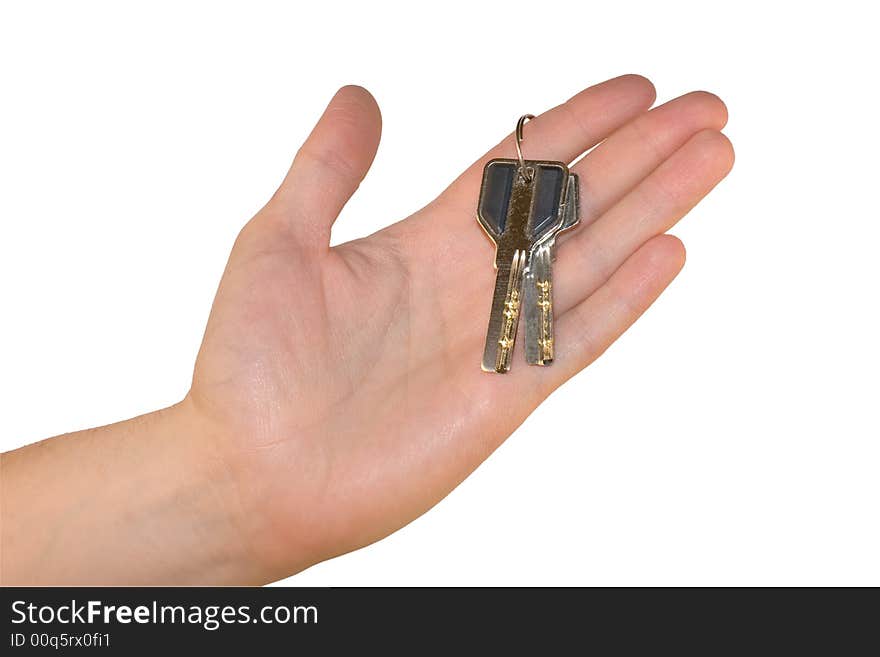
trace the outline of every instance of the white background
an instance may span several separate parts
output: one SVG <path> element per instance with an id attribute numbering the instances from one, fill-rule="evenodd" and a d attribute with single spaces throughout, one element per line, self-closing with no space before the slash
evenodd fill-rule
<path id="1" fill-rule="evenodd" d="M 215 288 L 237 230 L 272 194 L 298 146 L 338 85 L 357 82 L 372 90 L 384 111 L 384 136 L 373 171 L 334 229 L 336 243 L 368 233 L 422 206 L 527 111 L 537 113 L 597 81 L 632 71 L 654 80 L 661 101 L 700 87 L 724 97 L 738 161 L 730 177 L 674 230 L 688 246 L 688 265 L 659 303 L 597 363 L 557 392 L 488 462 L 430 513 L 379 544 L 314 567 L 284 583 L 305 585 L 416 584 L 647 584 L 880 584 L 880 481 L 878 260 L 877 22 L 855 3 L 733 3 L 619 2 L 506 2 L 461 3 L 201 3 L 7 3 L 0 12 L 0 295 L 0 448 L 9 449 L 50 435 L 115 421 L 174 403 L 184 395 Z"/>

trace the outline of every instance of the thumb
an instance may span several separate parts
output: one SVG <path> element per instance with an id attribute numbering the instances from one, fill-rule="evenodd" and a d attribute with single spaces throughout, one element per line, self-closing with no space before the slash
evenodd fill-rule
<path id="1" fill-rule="evenodd" d="M 318 245 L 328 246 L 332 225 L 344 205 L 351 197 L 370 168 L 378 147 L 381 131 L 381 116 L 377 103 L 367 90 L 358 86 L 345 86 L 335 94 L 309 136 L 298 152 L 287 175 L 270 203 L 298 240 Z"/>

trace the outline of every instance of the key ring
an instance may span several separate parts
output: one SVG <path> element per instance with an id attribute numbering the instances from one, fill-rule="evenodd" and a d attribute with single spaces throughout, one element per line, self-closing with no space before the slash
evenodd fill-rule
<path id="1" fill-rule="evenodd" d="M 522 152 L 521 145 L 523 138 L 523 128 L 526 122 L 536 117 L 530 114 L 525 114 L 520 117 L 516 125 L 515 134 L 515 143 L 518 161 L 519 161 L 519 173 L 525 182 L 529 182 L 531 179 L 531 171 L 526 167 Z"/>

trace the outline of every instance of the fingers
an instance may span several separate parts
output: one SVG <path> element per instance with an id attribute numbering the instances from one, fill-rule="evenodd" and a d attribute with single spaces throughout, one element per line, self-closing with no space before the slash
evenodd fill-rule
<path id="1" fill-rule="evenodd" d="M 585 232 L 586 226 L 607 210 L 696 133 L 705 129 L 720 129 L 726 123 L 727 111 L 722 101 L 707 92 L 694 92 L 671 101 L 639 116 L 615 132 L 580 161 L 572 170 L 580 176 L 582 226 L 571 234 L 561 236 L 560 262 L 555 271 L 565 271 L 571 251 L 579 248 L 568 244 Z M 445 220 L 438 221 L 434 212 L 420 223 L 405 222 L 394 229 L 402 232 L 421 231 L 421 235 L 407 242 L 415 264 L 429 266 L 432 273 L 440 271 L 452 279 L 444 283 L 451 287 L 480 280 L 488 255 L 493 247 L 473 218 L 480 183 L 478 179 L 469 198 L 459 200 L 460 206 L 445 209 Z M 440 263 L 447 262 L 453 257 L 458 262 L 455 268 L 441 267 Z M 578 268 L 571 276 L 581 278 L 585 273 Z M 594 87 L 581 94 L 593 92 Z"/>
<path id="2" fill-rule="evenodd" d="M 686 142 L 691 136 L 704 129 L 721 130 L 727 123 L 727 108 L 718 97 L 710 93 L 699 91 L 684 95 L 655 108 L 639 117 L 616 132 L 578 163 L 572 170 L 581 177 L 581 208 L 582 222 L 586 225 L 598 217 Z"/>
<path id="3" fill-rule="evenodd" d="M 668 230 L 724 178 L 733 166 L 734 154 L 730 142 L 722 133 L 712 130 L 704 130 L 691 137 L 688 141 L 601 217 L 575 234 L 561 247 L 555 271 L 558 280 L 562 282 L 557 288 L 556 309 L 563 313 L 591 294 L 613 274 L 635 250 L 652 237 Z"/>
<path id="4" fill-rule="evenodd" d="M 535 386 L 535 378 L 543 394 L 547 394 L 599 357 L 659 296 L 680 271 L 685 263 L 685 249 L 680 240 L 672 235 L 658 235 L 647 241 L 591 296 L 564 314 L 556 324 L 556 358 L 551 368 L 528 368 L 533 379 L 528 383 Z"/>
<path id="5" fill-rule="evenodd" d="M 270 203 L 275 214 L 294 232 L 298 239 L 325 246 L 329 244 L 330 230 L 338 214 L 357 188 L 369 169 L 377 151 L 381 130 L 381 117 L 378 105 L 367 90 L 357 86 L 347 86 L 340 89 L 332 99 L 310 135 L 300 149 L 285 179 Z"/>
<path id="6" fill-rule="evenodd" d="M 648 109 L 656 97 L 655 89 L 650 81 L 639 75 L 624 75 L 585 89 L 564 103 L 538 116 L 526 124 L 523 135 L 523 149 L 525 158 L 556 160 L 570 162 L 614 131 Z M 469 168 L 440 196 L 439 201 L 468 207 L 467 217 L 471 215 L 480 184 L 483 168 L 487 160 L 497 157 L 516 157 L 512 132 Z"/>

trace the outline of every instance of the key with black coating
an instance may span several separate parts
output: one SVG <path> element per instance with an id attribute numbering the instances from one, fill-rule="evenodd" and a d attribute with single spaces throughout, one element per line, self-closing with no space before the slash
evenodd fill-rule
<path id="1" fill-rule="evenodd" d="M 484 170 L 477 215 L 479 222 L 496 246 L 495 264 L 496 278 L 482 363 L 482 370 L 503 373 L 509 370 L 517 332 L 520 311 L 523 301 L 523 283 L 530 259 L 535 250 L 552 238 L 561 228 L 565 217 L 562 211 L 569 178 L 569 169 L 563 162 L 512 159 L 494 159 L 487 163 Z"/>

